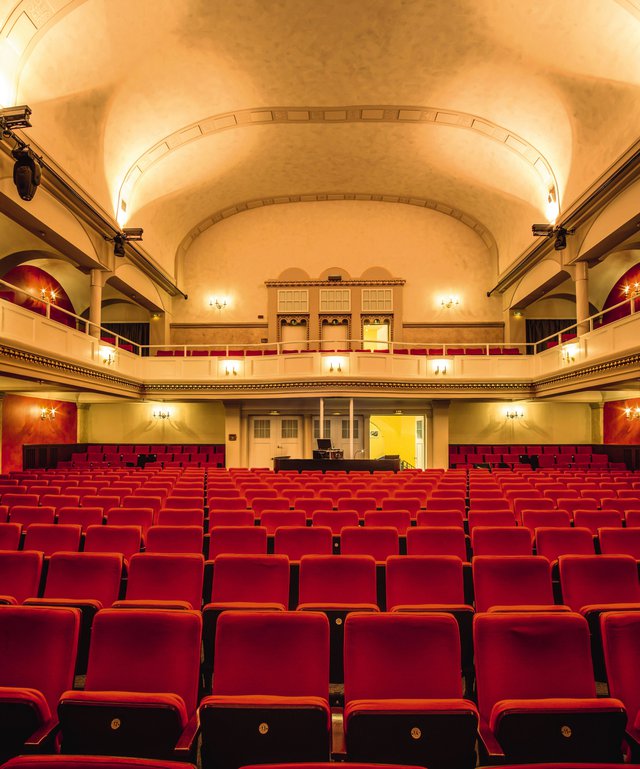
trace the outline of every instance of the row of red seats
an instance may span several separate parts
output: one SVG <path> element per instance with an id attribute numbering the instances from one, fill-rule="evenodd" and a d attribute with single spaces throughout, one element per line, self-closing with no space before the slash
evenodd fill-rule
<path id="1" fill-rule="evenodd" d="M 217 622 L 213 692 L 198 702 L 201 620 L 198 612 L 104 609 L 95 616 L 84 690 L 72 689 L 79 621 L 77 610 L 69 608 L 1 607 L 0 627 L 10 643 L 0 662 L 0 681 L 9 684 L 4 699 L 14 716 L 12 731 L 2 726 L 5 758 L 22 750 L 38 726 L 57 731 L 62 752 L 195 759 L 196 739 L 201 732 L 201 766 L 234 769 L 255 762 L 328 760 L 331 749 L 331 712 L 329 704 L 330 625 L 326 615 L 311 608 L 302 612 L 224 612 Z M 353 761 L 395 761 L 443 769 L 473 769 L 477 738 L 484 759 L 515 761 L 620 761 L 626 724 L 635 720 L 639 696 L 624 676 L 637 669 L 635 654 L 640 636 L 640 612 L 606 613 L 601 620 L 611 696 L 598 699 L 591 667 L 589 629 L 585 618 L 573 612 L 481 613 L 473 621 L 478 703 L 464 698 L 460 678 L 460 639 L 457 621 L 447 613 L 377 613 L 353 611 L 344 621 L 344 728 L 346 756 Z M 24 704 L 31 705 L 36 718 L 27 719 Z M 53 726 L 46 721 L 56 712 L 59 720 Z M 638 735 L 630 728 L 627 741 Z"/>
<path id="2" fill-rule="evenodd" d="M 521 350 L 517 347 L 506 347 L 488 346 L 470 347 L 448 346 L 446 347 L 424 347 L 384 349 L 367 350 L 362 348 L 352 350 L 348 349 L 335 350 L 323 349 L 324 350 L 302 348 L 294 349 L 290 348 L 276 349 L 256 349 L 246 348 L 228 350 L 210 349 L 186 349 L 182 348 L 166 349 L 159 349 L 154 353 L 158 357 L 204 357 L 211 356 L 232 358 L 282 354 L 303 353 L 348 353 L 352 352 L 361 353 L 370 352 L 374 353 L 399 354 L 419 356 L 470 355 L 519 355 Z"/>

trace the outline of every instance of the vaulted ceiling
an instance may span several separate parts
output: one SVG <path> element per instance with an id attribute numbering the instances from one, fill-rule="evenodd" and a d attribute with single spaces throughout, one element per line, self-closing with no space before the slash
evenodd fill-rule
<path id="1" fill-rule="evenodd" d="M 145 249 L 171 274 L 178 250 L 220 219 L 262 205 L 329 198 L 381 199 L 436 208 L 461 220 L 481 236 L 503 269 L 531 243 L 531 223 L 546 220 L 547 198 L 556 196 L 562 212 L 637 139 L 640 120 L 640 5 L 637 0 L 558 0 L 552 3 L 513 0 L 165 0 L 0 0 L 0 105 L 28 104 L 34 112 L 27 137 L 48 153 L 78 185 L 122 225 L 145 227 Z"/>

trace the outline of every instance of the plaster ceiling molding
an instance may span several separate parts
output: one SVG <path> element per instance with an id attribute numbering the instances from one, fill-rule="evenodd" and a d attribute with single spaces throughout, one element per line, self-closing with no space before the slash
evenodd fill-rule
<path id="1" fill-rule="evenodd" d="M 542 153 L 521 136 L 480 116 L 454 110 L 425 107 L 379 105 L 375 106 L 292 107 L 241 110 L 231 113 L 211 116 L 175 131 L 145 151 L 128 169 L 117 193 L 116 215 L 122 225 L 129 217 L 135 188 L 141 178 L 153 165 L 184 145 L 213 133 L 260 125 L 288 124 L 387 123 L 431 124 L 438 127 L 459 128 L 473 132 L 480 137 L 490 139 L 516 154 L 533 168 L 540 180 L 542 205 L 550 191 L 559 201 L 558 182 L 550 163 Z"/>
<path id="2" fill-rule="evenodd" d="M 5 3 L 7 7 L 5 13 L 0 12 L 0 106 L 13 106 L 16 102 L 21 66 L 38 40 L 52 24 L 56 23 L 67 13 L 86 0 L 22 0 L 21 2 Z"/>

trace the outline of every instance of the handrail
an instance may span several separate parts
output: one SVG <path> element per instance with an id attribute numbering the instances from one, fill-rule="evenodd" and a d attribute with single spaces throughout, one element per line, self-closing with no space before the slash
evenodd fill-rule
<path id="1" fill-rule="evenodd" d="M 187 357 L 217 354 L 226 357 L 242 357 L 269 352 L 277 354 L 296 353 L 317 353 L 338 356 L 345 353 L 360 352 L 420 355 L 428 354 L 432 357 L 447 357 L 465 353 L 469 350 L 480 350 L 479 354 L 490 355 L 490 349 L 511 350 L 538 353 L 552 346 L 562 345 L 582 335 L 579 330 L 587 324 L 589 333 L 603 324 L 605 315 L 628 305 L 630 314 L 636 313 L 636 302 L 640 297 L 634 296 L 627 297 L 618 303 L 535 342 L 448 343 L 440 342 L 379 342 L 361 339 L 336 340 L 336 344 L 342 344 L 341 349 L 327 348 L 331 341 L 315 339 L 286 342 L 279 341 L 255 344 L 169 344 L 143 345 L 65 309 L 48 300 L 1 279 L 0 286 L 8 287 L 14 294 L 13 299 L 4 299 L 15 304 L 18 295 L 43 305 L 43 312 L 27 308 L 55 322 L 63 322 L 52 316 L 52 311 L 73 320 L 74 329 L 99 339 L 101 343 L 122 349 L 124 345 L 133 348 L 128 351 L 139 356 L 148 355 L 152 356 L 165 351 Z M 570 339 L 562 338 L 571 333 Z M 417 352 L 424 349 L 425 353 Z"/>

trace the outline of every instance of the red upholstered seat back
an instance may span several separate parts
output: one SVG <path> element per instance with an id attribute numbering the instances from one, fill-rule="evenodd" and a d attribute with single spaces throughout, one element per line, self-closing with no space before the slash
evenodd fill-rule
<path id="1" fill-rule="evenodd" d="M 398 605 L 425 604 L 464 604 L 463 568 L 461 559 L 454 556 L 416 556 L 408 555 L 388 557 L 386 567 L 386 603 L 389 610 Z"/>
<path id="2" fill-rule="evenodd" d="M 126 595 L 127 600 L 148 600 L 187 601 L 195 611 L 201 608 L 204 567 L 204 556 L 200 554 L 137 553 L 131 556 Z"/>
<path id="3" fill-rule="evenodd" d="M 330 604 L 377 603 L 375 559 L 369 555 L 310 555 L 302 557 L 300 565 L 299 603 L 326 603 Z"/>
<path id="4" fill-rule="evenodd" d="M 560 580 L 564 602 L 577 612 L 586 605 L 631 602 L 640 602 L 640 587 L 638 580 L 637 563 L 633 557 L 626 555 L 566 555 L 559 558 L 559 566 Z"/>
<path id="5" fill-rule="evenodd" d="M 278 603 L 287 606 L 289 599 L 289 558 L 284 555 L 246 555 L 222 554 L 216 558 L 213 580 L 212 602 L 231 602 Z"/>
<path id="6" fill-rule="evenodd" d="M 546 558 L 539 556 L 476 556 L 472 563 L 476 603 L 476 611 L 483 612 L 496 605 L 550 605 L 554 604 L 550 563 Z"/>
<path id="7" fill-rule="evenodd" d="M 215 649 L 215 671 L 213 681 L 213 693 L 220 695 L 246 695 L 314 696 L 328 699 L 329 671 L 329 625 L 327 617 L 320 612 L 225 612 L 218 618 Z"/>
<path id="8" fill-rule="evenodd" d="M 118 599 L 123 563 L 122 555 L 114 553 L 75 553 L 61 552 L 53 555 L 50 560 L 44 594 L 44 598 L 90 599 L 99 600 L 104 608 L 108 608 Z"/>

